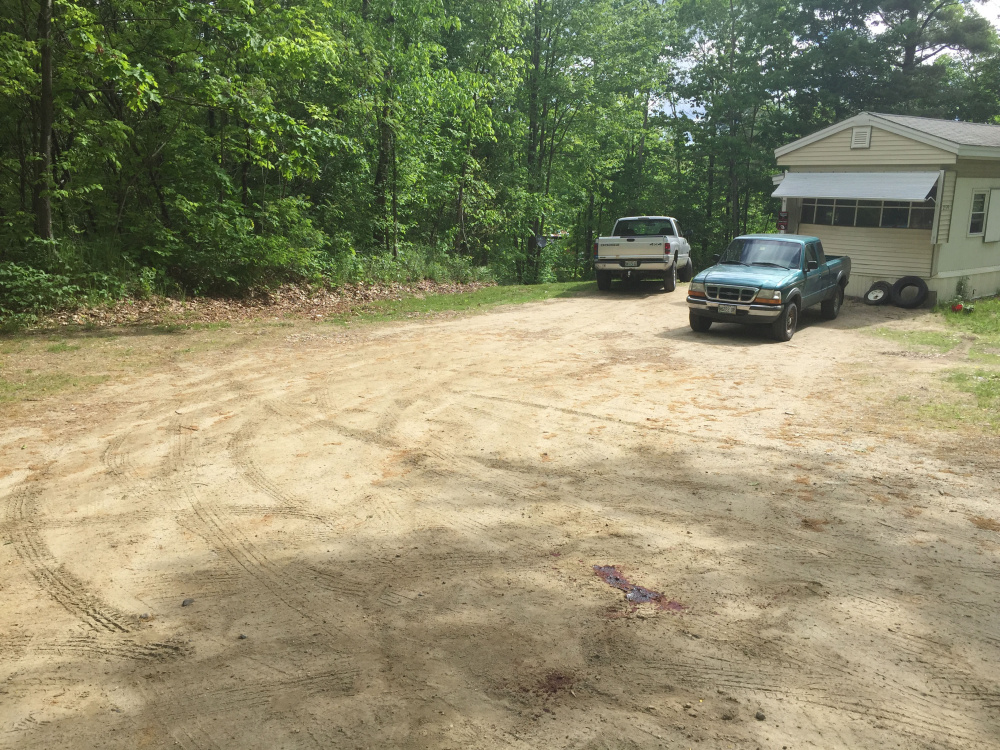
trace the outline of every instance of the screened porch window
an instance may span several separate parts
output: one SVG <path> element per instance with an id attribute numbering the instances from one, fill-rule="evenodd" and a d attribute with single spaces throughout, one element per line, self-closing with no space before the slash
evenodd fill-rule
<path id="1" fill-rule="evenodd" d="M 809 224 L 873 228 L 931 229 L 933 225 L 935 205 L 935 201 L 933 197 L 926 201 L 916 202 L 840 199 L 809 198 L 803 199 L 801 223 Z"/>

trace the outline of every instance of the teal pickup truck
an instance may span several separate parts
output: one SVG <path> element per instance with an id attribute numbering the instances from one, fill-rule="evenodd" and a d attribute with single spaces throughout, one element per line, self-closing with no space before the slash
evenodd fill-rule
<path id="1" fill-rule="evenodd" d="M 713 322 L 768 325 L 774 338 L 780 341 L 790 341 L 798 326 L 799 314 L 803 309 L 820 303 L 824 318 L 835 319 L 839 313 L 850 276 L 851 262 L 849 256 L 826 256 L 818 237 L 796 235 L 762 234 L 741 236 L 734 239 L 723 254 L 715 257 L 716 265 L 699 273 L 690 283 L 687 299 L 691 329 L 698 332 L 708 331 Z"/>

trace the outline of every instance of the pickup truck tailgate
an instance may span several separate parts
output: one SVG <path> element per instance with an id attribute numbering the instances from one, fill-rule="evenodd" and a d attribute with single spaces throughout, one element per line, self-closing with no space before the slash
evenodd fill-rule
<path id="1" fill-rule="evenodd" d="M 656 240 L 640 238 L 601 238 L 598 243 L 598 256 L 604 258 L 630 258 L 656 256 L 662 257 L 664 253 L 664 238 L 657 238 Z"/>

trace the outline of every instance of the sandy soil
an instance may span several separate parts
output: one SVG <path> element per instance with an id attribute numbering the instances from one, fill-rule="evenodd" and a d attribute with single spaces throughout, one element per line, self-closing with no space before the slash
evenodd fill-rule
<path id="1" fill-rule="evenodd" d="M 595 295 L 510 308 L 483 315 L 340 331 L 324 326 L 272 331 L 250 347 L 206 352 L 140 377 L 26 405 L 0 427 L 0 746 L 7 748 L 1000 748 L 1000 533 L 971 518 L 999 519 L 1000 453 L 995 439 L 914 423 L 892 406 L 894 393 L 933 387 L 935 359 L 908 356 L 895 345 L 864 333 L 873 325 L 924 326 L 919 314 L 848 305 L 834 324 L 809 315 L 791 344 L 775 344 L 755 330 L 721 327 L 694 335 L 679 293 Z M 638 605 L 596 575 L 593 567 L 607 565 L 662 596 Z"/>

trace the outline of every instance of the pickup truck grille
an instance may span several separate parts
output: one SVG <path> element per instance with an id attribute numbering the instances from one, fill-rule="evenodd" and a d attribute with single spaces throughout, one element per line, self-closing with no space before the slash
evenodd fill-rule
<path id="1" fill-rule="evenodd" d="M 718 285 L 706 284 L 706 291 L 707 297 L 712 300 L 730 303 L 730 302 L 751 303 L 756 297 L 760 288 L 723 285 Z"/>

